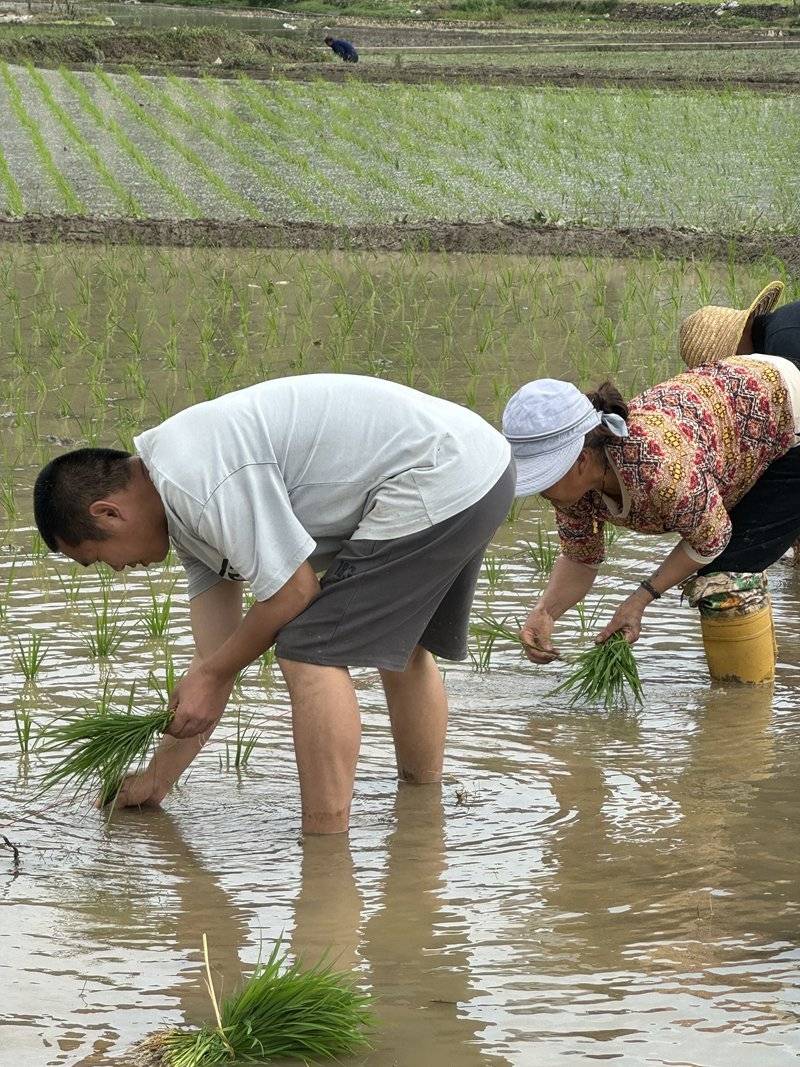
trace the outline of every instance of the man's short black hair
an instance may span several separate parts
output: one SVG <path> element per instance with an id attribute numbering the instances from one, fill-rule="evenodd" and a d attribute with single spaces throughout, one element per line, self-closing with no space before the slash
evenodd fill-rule
<path id="1" fill-rule="evenodd" d="M 103 540 L 107 536 L 97 525 L 88 512 L 92 503 L 124 488 L 129 482 L 131 475 L 129 452 L 104 448 L 82 448 L 56 457 L 41 470 L 34 485 L 34 516 L 40 534 L 51 551 L 59 551 L 59 542 L 74 547 L 86 540 Z"/>

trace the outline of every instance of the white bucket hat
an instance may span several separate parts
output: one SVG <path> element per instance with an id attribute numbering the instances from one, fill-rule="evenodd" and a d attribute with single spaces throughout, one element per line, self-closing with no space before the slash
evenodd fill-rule
<path id="1" fill-rule="evenodd" d="M 617 414 L 599 412 L 592 404 L 588 397 L 571 383 L 553 379 L 540 379 L 528 383 L 519 389 L 506 404 L 502 420 L 502 432 L 509 442 L 516 465 L 516 497 L 539 493 L 551 487 L 565 475 L 576 461 L 583 447 L 586 434 L 602 424 L 617 436 L 624 437 L 628 432 L 625 420 Z"/>

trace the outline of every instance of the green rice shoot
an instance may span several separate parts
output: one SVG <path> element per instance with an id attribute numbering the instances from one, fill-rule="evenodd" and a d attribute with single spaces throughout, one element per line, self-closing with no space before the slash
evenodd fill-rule
<path id="1" fill-rule="evenodd" d="M 513 628 L 508 625 L 508 616 L 498 619 L 489 613 L 479 613 L 477 617 L 479 621 L 470 625 L 470 632 L 476 643 L 476 652 L 470 651 L 470 655 L 475 669 L 480 672 L 487 672 L 490 668 L 496 640 L 508 641 L 520 647 L 521 643 L 518 620 L 513 620 Z"/>
<path id="2" fill-rule="evenodd" d="M 628 707 L 631 702 L 635 705 L 643 704 L 643 691 L 631 645 L 621 633 L 615 633 L 606 642 L 595 645 L 578 656 L 572 670 L 562 682 L 547 695 L 552 696 L 564 693 L 570 694 L 570 705 L 587 704 L 601 704 L 608 710 Z"/>
<path id="3" fill-rule="evenodd" d="M 317 1060 L 334 1058 L 370 1048 L 369 1034 L 376 1027 L 369 996 L 356 990 L 351 974 L 335 971 L 324 959 L 308 970 L 303 970 L 301 961 L 290 962 L 280 940 L 276 943 L 267 961 L 260 964 L 237 992 L 220 1003 L 213 986 L 206 935 L 202 935 L 206 968 L 205 984 L 212 1002 L 216 1023 L 197 1028 L 167 1030 L 152 1035 L 138 1048 L 150 1062 L 173 1067 L 201 1067 L 225 1063 L 265 1063 L 276 1059 Z"/>
<path id="4" fill-rule="evenodd" d="M 42 751 L 68 751 L 45 775 L 42 782 L 42 792 L 58 786 L 71 787 L 76 795 L 86 790 L 96 790 L 101 807 L 114 801 L 126 774 L 141 768 L 155 739 L 164 733 L 172 718 L 172 711 L 166 707 L 148 714 L 133 713 L 132 700 L 125 712 L 101 711 L 70 718 L 42 731 Z"/>

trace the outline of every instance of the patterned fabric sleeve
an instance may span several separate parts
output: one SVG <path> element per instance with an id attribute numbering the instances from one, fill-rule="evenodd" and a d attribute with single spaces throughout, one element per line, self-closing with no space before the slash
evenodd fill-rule
<path id="1" fill-rule="evenodd" d="M 562 554 L 571 560 L 594 567 L 599 566 L 605 558 L 604 521 L 597 517 L 592 501 L 592 494 L 587 494 L 578 503 L 567 509 L 556 508 L 556 519 Z"/>
<path id="2" fill-rule="evenodd" d="M 722 552 L 731 537 L 732 524 L 716 483 L 706 471 L 694 470 L 691 475 L 688 483 L 676 502 L 674 511 L 669 517 L 669 526 L 683 537 L 682 545 L 689 556 L 700 564 L 707 564 Z"/>

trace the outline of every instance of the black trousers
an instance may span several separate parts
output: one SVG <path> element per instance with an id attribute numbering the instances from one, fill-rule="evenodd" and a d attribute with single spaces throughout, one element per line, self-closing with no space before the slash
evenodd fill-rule
<path id="1" fill-rule="evenodd" d="M 773 462 L 754 486 L 730 512 L 733 529 L 731 539 L 721 555 L 699 570 L 699 574 L 717 573 L 721 571 L 756 573 L 764 570 L 783 556 L 800 534 L 800 444 Z M 793 352 L 782 351 L 775 353 L 789 359 L 800 368 L 800 350 Z M 770 354 L 767 344 L 764 354 Z"/>
<path id="2" fill-rule="evenodd" d="M 751 489 L 731 511 L 732 536 L 724 551 L 710 563 L 698 571 L 700 575 L 722 572 L 761 572 L 779 559 L 800 535 L 800 446 L 796 446 L 773 462 Z"/>

